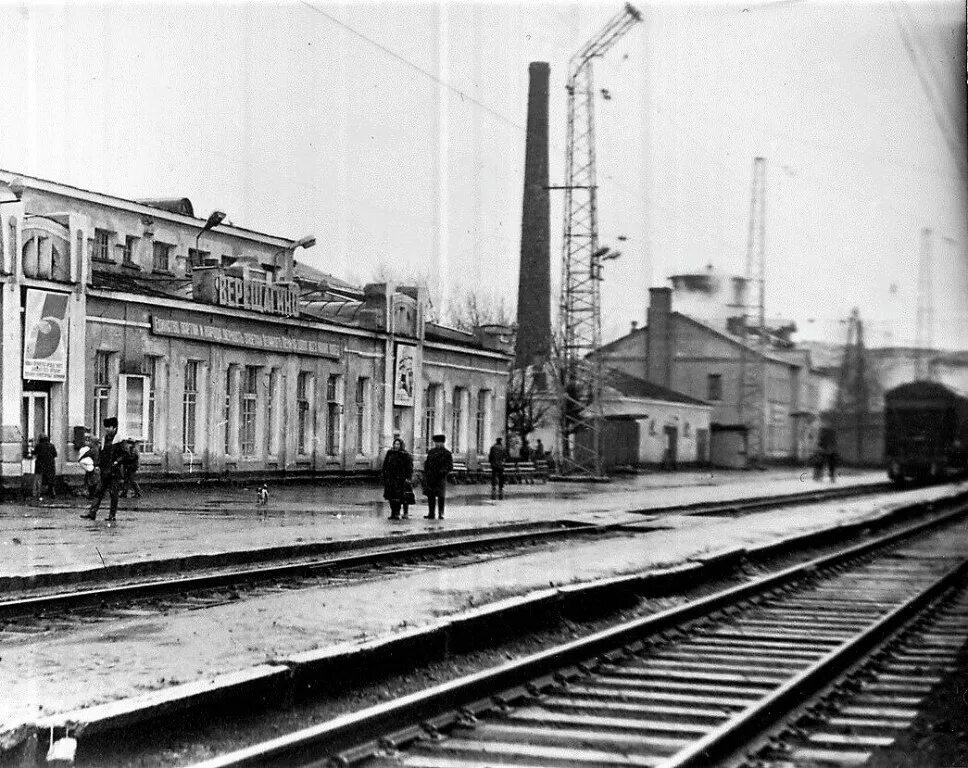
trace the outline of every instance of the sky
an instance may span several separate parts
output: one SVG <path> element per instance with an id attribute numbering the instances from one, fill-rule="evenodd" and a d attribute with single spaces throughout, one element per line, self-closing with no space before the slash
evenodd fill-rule
<path id="1" fill-rule="evenodd" d="M 360 283 L 386 276 L 428 279 L 439 310 L 468 291 L 514 306 L 518 270 L 528 62 L 550 62 L 551 184 L 563 182 L 568 58 L 623 8 L 619 2 L 504 2 L 12 3 L 0 0 L 0 167 L 125 197 L 188 196 L 201 218 L 217 207 L 239 226 L 294 238 L 313 232 L 318 244 L 299 256 L 314 267 Z M 673 274 L 706 268 L 743 273 L 754 156 L 766 157 L 766 312 L 769 319 L 794 319 L 803 338 L 841 341 L 852 306 L 860 309 L 870 345 L 911 344 L 915 337 L 922 228 L 932 228 L 934 344 L 968 349 L 968 270 L 965 157 L 965 3 L 739 0 L 732 2 L 638 4 L 644 18 L 594 65 L 596 84 L 612 96 L 596 100 L 600 241 L 623 251 L 620 260 L 607 262 L 603 287 L 603 338 L 610 341 L 645 319 L 648 290 Z M 560 192 L 552 192 L 552 276 L 557 291 L 563 211 Z"/>

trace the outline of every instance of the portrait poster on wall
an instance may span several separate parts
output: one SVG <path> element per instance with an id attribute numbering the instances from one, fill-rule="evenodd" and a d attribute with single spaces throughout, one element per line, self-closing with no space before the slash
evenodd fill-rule
<path id="1" fill-rule="evenodd" d="M 394 405 L 401 406 L 414 406 L 414 357 L 415 347 L 411 345 L 397 344 L 395 358 L 394 389 Z"/>
<path id="2" fill-rule="evenodd" d="M 69 298 L 67 294 L 28 289 L 26 299 L 23 365 L 23 379 L 54 381 L 64 381 L 66 377 L 68 329 L 68 302 Z"/>

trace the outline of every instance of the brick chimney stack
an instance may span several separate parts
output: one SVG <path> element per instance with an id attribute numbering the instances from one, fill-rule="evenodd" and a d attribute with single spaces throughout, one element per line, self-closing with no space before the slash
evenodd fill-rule
<path id="1" fill-rule="evenodd" d="M 550 358 L 551 346 L 550 224 L 548 143 L 549 65 L 545 62 L 532 62 L 529 66 L 529 85 L 519 281 L 517 308 L 518 328 L 515 349 L 515 367 L 521 368 Z"/>

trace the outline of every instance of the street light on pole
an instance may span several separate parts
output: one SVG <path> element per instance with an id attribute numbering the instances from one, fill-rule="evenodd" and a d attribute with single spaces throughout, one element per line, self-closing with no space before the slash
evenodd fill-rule
<path id="1" fill-rule="evenodd" d="M 210 230 L 219 225 L 226 217 L 226 213 L 218 210 L 214 210 L 207 219 L 204 225 L 199 231 L 196 236 L 195 257 L 200 262 L 199 248 L 200 238 L 205 232 Z M 198 266 L 202 266 L 199 262 Z"/>

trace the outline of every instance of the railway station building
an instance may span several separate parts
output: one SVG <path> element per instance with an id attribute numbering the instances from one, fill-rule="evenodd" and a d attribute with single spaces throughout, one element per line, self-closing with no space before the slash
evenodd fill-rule
<path id="1" fill-rule="evenodd" d="M 510 344 L 507 328 L 489 327 L 471 335 L 427 321 L 424 289 L 381 282 L 359 288 L 295 261 L 296 250 L 311 243 L 257 232 L 196 217 L 188 199 L 135 201 L 0 170 L 0 250 L 2 275 L 0 365 L 0 485 L 20 490 L 32 479 L 32 449 L 40 435 L 48 435 L 58 452 L 57 471 L 62 476 L 80 475 L 76 449 L 86 429 L 98 435 L 104 418 L 117 415 L 120 435 L 140 442 L 142 475 L 176 479 L 337 475 L 374 472 L 395 435 L 419 458 L 436 432 L 444 432 L 455 457 L 473 467 L 503 428 Z"/>

